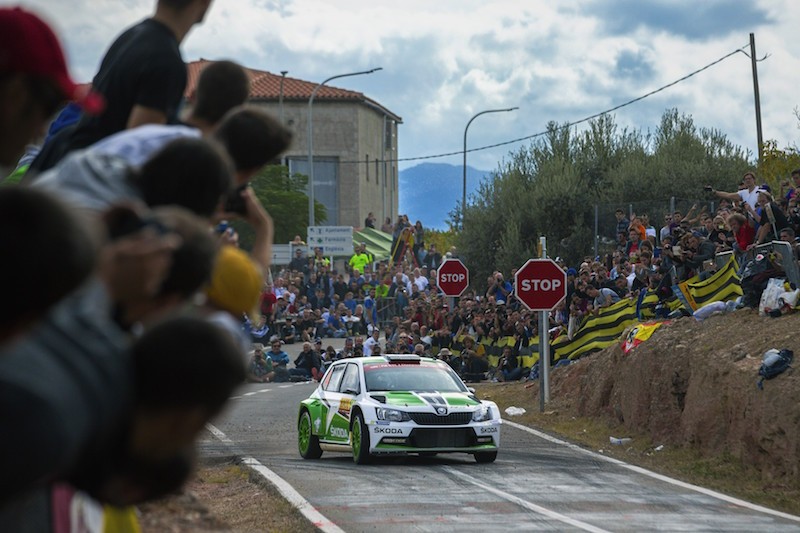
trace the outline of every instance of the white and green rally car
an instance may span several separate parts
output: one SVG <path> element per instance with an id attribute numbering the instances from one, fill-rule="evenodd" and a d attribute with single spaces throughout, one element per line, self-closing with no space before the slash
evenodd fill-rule
<path id="1" fill-rule="evenodd" d="M 462 452 L 472 454 L 479 463 L 494 462 L 499 447 L 501 419 L 499 409 L 494 402 L 479 400 L 446 363 L 438 360 L 411 355 L 383 355 L 385 356 L 343 359 L 332 364 L 316 389 L 309 398 L 301 402 L 298 419 L 298 445 L 301 456 L 307 459 L 318 459 L 324 451 L 341 451 L 352 453 L 356 464 L 366 463 L 373 455 L 417 453 L 424 456 L 447 452 Z"/>

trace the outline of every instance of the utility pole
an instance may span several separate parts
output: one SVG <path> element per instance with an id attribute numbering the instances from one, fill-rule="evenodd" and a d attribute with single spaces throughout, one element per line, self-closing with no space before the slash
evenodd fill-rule
<path id="1" fill-rule="evenodd" d="M 750 54 L 754 88 L 755 110 L 756 120 L 758 151 L 758 158 L 759 168 L 762 162 L 763 140 L 761 116 L 760 99 L 757 68 L 756 50 L 754 33 L 750 33 Z"/>

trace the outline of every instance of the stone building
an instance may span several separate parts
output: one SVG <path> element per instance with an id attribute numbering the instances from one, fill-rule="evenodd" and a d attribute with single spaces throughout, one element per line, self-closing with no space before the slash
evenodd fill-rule
<path id="1" fill-rule="evenodd" d="M 326 85 L 317 90 L 312 106 L 314 183 L 315 200 L 327 206 L 328 220 L 323 224 L 361 227 L 370 211 L 377 217 L 378 228 L 387 216 L 394 221 L 398 212 L 398 126 L 403 120 L 374 100 L 361 93 Z M 251 103 L 260 106 L 277 117 L 294 132 L 294 142 L 283 158 L 291 172 L 308 175 L 308 103 L 317 83 L 254 69 L 246 69 L 251 77 Z M 188 64 L 189 78 L 186 92 L 187 98 L 191 99 L 199 73 L 211 62 L 202 59 Z"/>

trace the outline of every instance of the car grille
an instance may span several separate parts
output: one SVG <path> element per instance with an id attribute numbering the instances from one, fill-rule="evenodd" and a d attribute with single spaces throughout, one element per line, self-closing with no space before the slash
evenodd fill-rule
<path id="1" fill-rule="evenodd" d="M 468 424 L 472 418 L 472 412 L 464 412 L 450 413 L 443 416 L 431 413 L 408 412 L 410 418 L 416 423 L 420 425 L 461 425 Z"/>
<path id="2" fill-rule="evenodd" d="M 411 446 L 421 448 L 448 448 L 476 446 L 476 440 L 475 432 L 470 428 L 454 428 L 450 429 L 413 429 L 407 441 Z"/>

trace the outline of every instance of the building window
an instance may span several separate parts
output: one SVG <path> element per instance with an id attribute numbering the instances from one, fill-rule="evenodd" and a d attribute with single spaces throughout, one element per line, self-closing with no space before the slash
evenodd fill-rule
<path id="1" fill-rule="evenodd" d="M 321 203 L 326 207 L 327 219 L 324 225 L 339 225 L 339 178 L 338 174 L 339 162 L 338 158 L 324 157 L 314 157 L 314 191 L 315 201 Z M 308 176 L 308 158 L 289 157 L 287 161 L 290 173 L 298 173 Z"/>

